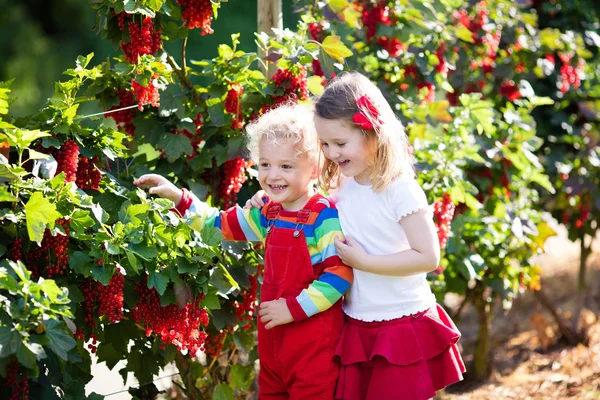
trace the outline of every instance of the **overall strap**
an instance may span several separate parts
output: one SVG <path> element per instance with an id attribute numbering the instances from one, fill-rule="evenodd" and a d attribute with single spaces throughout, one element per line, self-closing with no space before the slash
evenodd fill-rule
<path id="1" fill-rule="evenodd" d="M 269 234 L 272 230 L 275 223 L 275 221 L 278 215 L 282 208 L 280 204 L 270 202 L 266 205 L 267 209 L 266 212 L 267 224 L 266 233 Z"/>
<path id="2" fill-rule="evenodd" d="M 296 224 L 305 224 L 308 220 L 310 216 L 311 212 L 315 211 L 316 207 L 319 203 L 319 200 L 324 199 L 324 196 L 320 194 L 312 196 L 302 209 L 298 211 L 296 217 L 296 221 L 295 219 Z"/>

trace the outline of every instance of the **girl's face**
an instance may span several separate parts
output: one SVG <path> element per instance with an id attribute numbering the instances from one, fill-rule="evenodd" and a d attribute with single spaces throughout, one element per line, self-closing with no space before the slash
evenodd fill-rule
<path id="1" fill-rule="evenodd" d="M 315 124 L 325 157 L 338 165 L 342 174 L 347 177 L 354 177 L 357 182 L 361 184 L 370 184 L 369 173 L 369 167 L 373 156 L 368 143 L 361 130 L 357 127 L 351 126 L 342 120 L 329 120 L 315 115 L 314 120 Z"/>

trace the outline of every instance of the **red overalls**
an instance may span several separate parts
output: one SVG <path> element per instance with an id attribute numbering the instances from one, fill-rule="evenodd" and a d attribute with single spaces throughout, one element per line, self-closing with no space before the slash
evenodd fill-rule
<path id="1" fill-rule="evenodd" d="M 343 325 L 343 314 L 339 300 L 332 308 L 301 321 L 282 325 L 266 330 L 259 317 L 258 326 L 258 349 L 260 361 L 259 384 L 259 399 L 281 399 L 302 400 L 333 399 L 334 391 L 339 372 L 339 365 L 334 356 Z M 321 275 L 322 271 L 315 271 L 312 265 L 305 236 L 302 229 L 316 203 L 323 196 L 317 195 L 311 198 L 301 211 L 295 212 L 285 212 L 278 204 L 270 204 L 267 213 L 270 227 L 266 237 L 264 278 L 261 290 L 261 302 L 297 296 Z M 276 228 L 273 224 L 278 215 L 295 216 L 296 228 Z"/>

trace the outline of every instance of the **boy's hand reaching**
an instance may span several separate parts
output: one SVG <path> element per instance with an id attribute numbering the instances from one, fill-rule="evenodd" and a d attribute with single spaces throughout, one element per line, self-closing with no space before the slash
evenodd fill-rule
<path id="1" fill-rule="evenodd" d="M 285 299 L 281 298 L 276 300 L 264 302 L 260 304 L 259 318 L 265 325 L 265 329 L 270 329 L 276 326 L 293 322 L 294 320 L 290 312 Z"/>
<path id="2" fill-rule="evenodd" d="M 182 191 L 167 179 L 161 175 L 153 174 L 145 174 L 132 182 L 136 185 L 142 188 L 148 189 L 148 194 L 155 194 L 163 198 L 173 201 L 177 207 L 182 197 Z"/>

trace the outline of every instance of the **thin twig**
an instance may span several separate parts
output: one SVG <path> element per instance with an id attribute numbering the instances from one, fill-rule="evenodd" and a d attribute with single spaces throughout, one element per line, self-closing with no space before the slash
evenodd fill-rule
<path id="1" fill-rule="evenodd" d="M 192 96 L 195 103 L 199 103 L 200 99 L 198 93 L 195 89 L 193 85 L 182 69 L 178 66 L 176 62 L 172 56 L 167 56 L 167 60 L 169 64 L 177 75 L 181 83 L 182 83 L 192 92 Z"/>
<path id="2" fill-rule="evenodd" d="M 183 38 L 183 39 L 181 51 L 181 60 L 182 68 L 181 68 L 184 74 L 187 76 L 187 72 L 186 53 L 186 47 L 188 38 L 187 36 Z"/>

